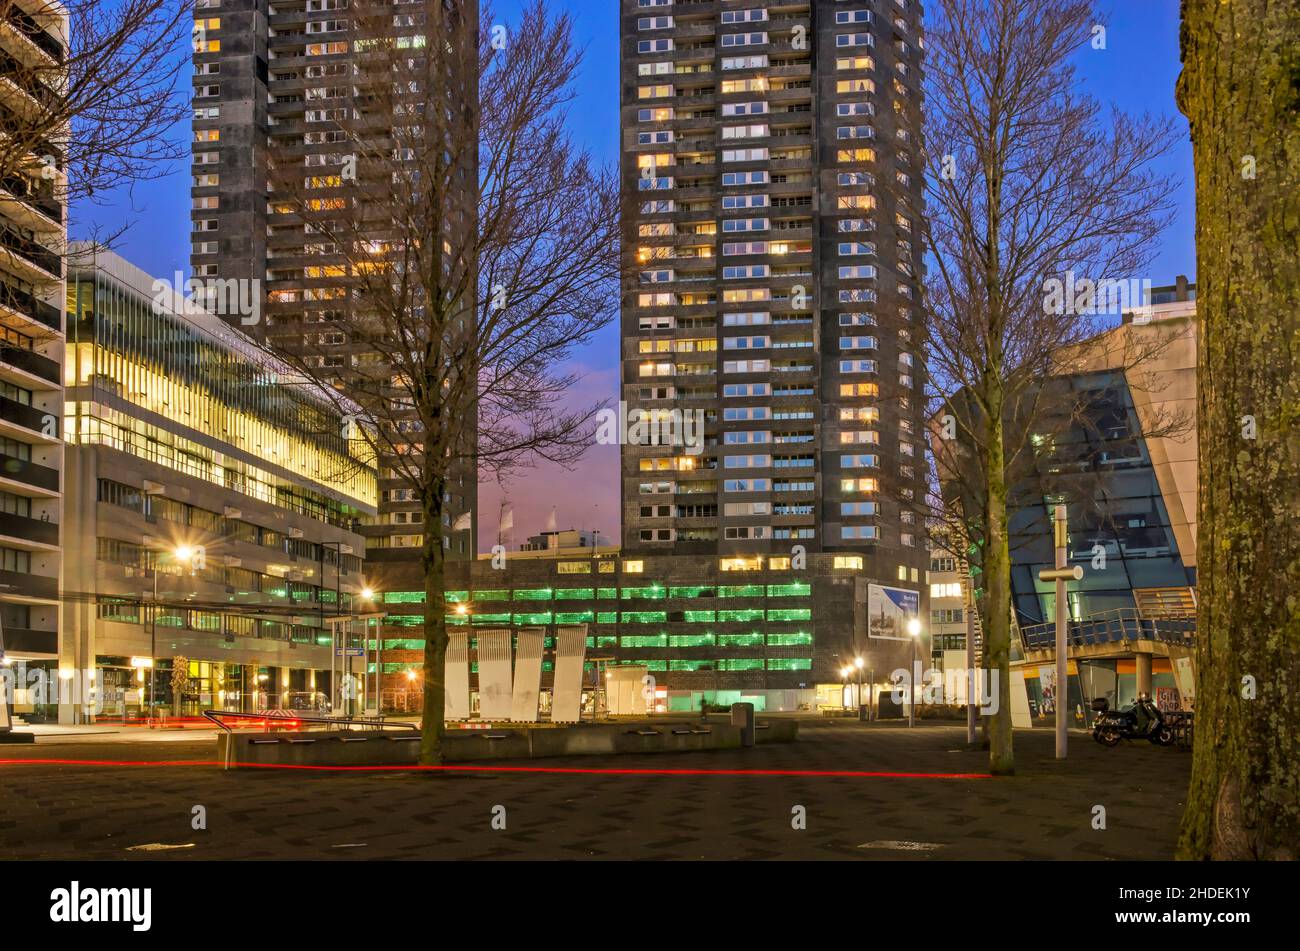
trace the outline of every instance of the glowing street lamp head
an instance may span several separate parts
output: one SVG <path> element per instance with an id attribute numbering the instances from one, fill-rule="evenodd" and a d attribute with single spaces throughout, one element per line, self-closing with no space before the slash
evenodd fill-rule
<path id="1" fill-rule="evenodd" d="M 364 587 L 361 592 L 360 595 L 363 600 L 370 601 L 374 600 L 376 592 L 371 587 Z"/>
<path id="2" fill-rule="evenodd" d="M 854 666 L 859 669 L 863 668 L 865 663 L 863 658 L 859 656 L 855 658 L 854 662 Z"/>
<path id="3" fill-rule="evenodd" d="M 921 623 L 917 617 L 913 617 L 907 621 L 907 631 L 910 636 L 914 637 L 918 637 L 921 631 Z"/>
<path id="4" fill-rule="evenodd" d="M 192 560 L 194 553 L 194 549 L 187 545 L 180 545 L 174 549 L 174 556 L 181 562 Z"/>
<path id="5" fill-rule="evenodd" d="M 458 604 L 455 609 L 455 613 L 462 616 L 466 615 L 468 613 L 468 609 L 466 605 L 462 604 Z"/>

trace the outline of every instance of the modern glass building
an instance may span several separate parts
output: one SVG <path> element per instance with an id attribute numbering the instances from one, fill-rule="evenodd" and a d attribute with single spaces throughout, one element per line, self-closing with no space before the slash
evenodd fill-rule
<path id="1" fill-rule="evenodd" d="M 375 511 L 377 492 L 374 462 L 363 440 L 352 438 L 337 398 L 300 383 L 249 339 L 113 253 L 75 245 L 67 285 L 66 433 L 68 474 L 63 595 L 66 621 L 59 633 L 59 672 L 93 672 L 95 708 L 58 705 L 59 718 L 131 717 L 155 710 L 191 715 L 210 708 L 245 710 L 326 705 L 335 681 L 332 624 L 361 609 L 363 541 L 356 530 L 358 518 Z M 36 704 L 33 715 L 54 715 Z"/>
<path id="2" fill-rule="evenodd" d="M 1088 358 L 1077 373 L 1047 381 L 1054 404 L 1069 408 L 1066 421 L 1032 437 L 1033 469 L 1012 487 L 1009 517 L 1013 607 L 1020 635 L 1017 647 L 1031 717 L 1044 713 L 1043 677 L 1053 678 L 1055 585 L 1038 580 L 1039 571 L 1053 566 L 1052 513 L 1057 504 L 1067 506 L 1069 563 L 1084 568 L 1083 579 L 1067 585 L 1071 671 L 1068 698 L 1071 717 L 1080 726 L 1089 720 L 1088 700 L 1105 696 L 1114 708 L 1145 692 L 1169 708 L 1191 703 L 1192 639 L 1195 635 L 1197 478 L 1195 286 L 1181 277 L 1176 285 L 1152 289 L 1149 303 L 1124 314 L 1120 325 L 1088 345 Z"/>
<path id="3" fill-rule="evenodd" d="M 912 643 L 868 635 L 869 586 L 856 556 L 812 555 L 805 567 L 734 564 L 724 571 L 708 556 L 599 554 L 576 552 L 549 558 L 508 558 L 499 570 L 490 558 L 449 568 L 448 623 L 457 627 L 546 628 L 548 649 L 553 648 L 556 627 L 587 625 L 588 676 L 594 676 L 594 663 L 643 666 L 655 680 L 661 710 L 698 709 L 701 698 L 720 705 L 746 699 L 761 709 L 814 709 L 819 701 L 841 705 L 842 668 L 862 656 L 864 679 L 884 684 L 892 670 L 910 663 Z M 424 591 L 386 590 L 375 597 L 384 613 L 382 655 L 386 703 L 401 707 L 400 694 L 418 691 L 423 655 Z M 542 688 L 549 689 L 550 656 L 546 660 Z"/>

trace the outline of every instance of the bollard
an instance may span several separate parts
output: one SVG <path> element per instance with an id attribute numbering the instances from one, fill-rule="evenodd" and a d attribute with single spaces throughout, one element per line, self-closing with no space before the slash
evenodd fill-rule
<path id="1" fill-rule="evenodd" d="M 742 747 L 753 747 L 756 741 L 754 707 L 753 703 L 732 703 L 731 708 L 731 725 L 741 727 L 741 741 Z"/>

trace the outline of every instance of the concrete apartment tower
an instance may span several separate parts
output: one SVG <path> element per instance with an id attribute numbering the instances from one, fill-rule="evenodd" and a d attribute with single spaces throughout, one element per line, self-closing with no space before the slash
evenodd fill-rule
<path id="1" fill-rule="evenodd" d="M 626 243 L 638 255 L 639 273 L 625 292 L 622 320 L 622 391 L 629 415 L 646 410 L 651 434 L 660 418 L 691 435 L 693 422 L 703 420 L 703 438 L 690 445 L 626 445 L 622 458 L 623 543 L 625 552 L 717 553 L 724 568 L 782 567 L 795 550 L 843 555 L 877 581 L 922 582 L 929 557 L 918 506 L 924 493 L 920 228 L 924 213 L 920 155 L 922 11 L 916 0 L 723 0 L 686 3 L 669 0 L 621 0 L 622 138 Z"/>
<path id="2" fill-rule="evenodd" d="M 60 6 L 40 0 L 18 0 L 6 5 L 0 23 L 0 138 L 8 142 L 0 168 L 0 647 L 6 663 L 18 661 L 49 669 L 60 659 L 59 634 L 63 460 L 63 251 L 66 237 L 65 154 L 58 141 L 34 141 L 33 129 L 61 73 L 67 50 L 67 16 Z"/>
<path id="3" fill-rule="evenodd" d="M 380 14 L 386 31 L 416 57 L 426 44 L 419 25 L 423 7 L 439 0 L 363 0 L 195 0 L 192 228 L 191 262 L 194 278 L 205 281 L 256 281 L 264 317 L 254 322 L 208 305 L 243 331 L 291 350 L 306 344 L 327 379 L 329 368 L 365 359 L 349 341 L 343 325 L 350 302 L 338 256 L 323 248 L 302 202 L 276 190 L 272 166 L 302 165 L 302 174 L 328 186 L 345 160 L 346 127 L 365 95 L 357 85 L 356 54 L 369 43 Z M 368 560 L 417 563 L 422 536 L 418 504 L 388 467 L 380 466 L 380 515 L 363 522 Z M 454 513 L 477 512 L 476 475 L 468 465 L 447 507 Z M 448 524 L 450 558 L 475 557 L 475 527 L 455 530 Z M 338 214 L 346 199 L 347 185 L 320 189 L 319 215 Z M 442 5 L 458 16 L 478 17 L 476 0 L 456 0 Z"/>

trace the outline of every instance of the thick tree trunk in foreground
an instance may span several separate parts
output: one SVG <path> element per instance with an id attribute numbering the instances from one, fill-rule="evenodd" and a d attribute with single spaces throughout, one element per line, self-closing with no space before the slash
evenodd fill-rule
<path id="1" fill-rule="evenodd" d="M 425 614 L 424 629 L 425 641 L 423 671 L 424 681 L 420 764 L 425 765 L 441 765 L 443 756 L 441 744 L 445 729 L 445 659 L 448 643 L 446 624 L 446 587 L 445 580 L 446 552 L 443 546 L 443 505 L 445 482 L 441 480 L 423 494 L 424 534 L 422 556 L 425 584 Z"/>
<path id="2" fill-rule="evenodd" d="M 1183 0 L 1183 67 L 1178 103 L 1191 122 L 1196 175 L 1198 283 L 1200 492 L 1198 558 L 1199 597 L 1195 747 L 1192 778 L 1179 848 L 1180 857 L 1195 859 L 1295 859 L 1300 856 L 1300 377 L 1300 55 L 1300 3 L 1295 0 Z"/>

